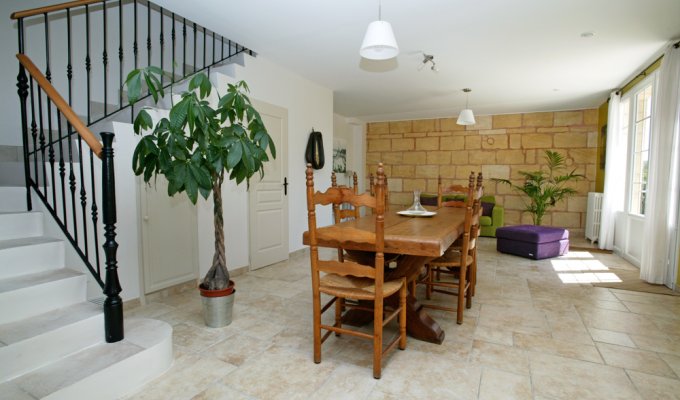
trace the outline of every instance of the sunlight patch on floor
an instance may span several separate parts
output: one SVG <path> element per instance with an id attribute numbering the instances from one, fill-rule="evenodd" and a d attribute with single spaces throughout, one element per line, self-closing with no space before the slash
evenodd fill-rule
<path id="1" fill-rule="evenodd" d="M 566 284 L 569 283 L 602 283 L 606 282 L 610 283 L 615 282 L 623 282 L 614 272 L 590 273 L 585 272 L 583 273 L 559 273 L 558 275 L 561 281 Z"/>
<path id="2" fill-rule="evenodd" d="M 586 251 L 580 252 L 569 252 L 567 256 L 557 259 L 551 260 L 551 264 L 554 271 L 558 272 L 558 276 L 563 283 L 602 283 L 623 282 L 614 272 L 604 272 L 611 270 L 599 260 L 595 259 L 592 254 Z"/>
<path id="3" fill-rule="evenodd" d="M 575 259 L 554 259 L 556 260 L 551 260 L 551 264 L 554 270 L 558 272 L 563 271 L 598 271 L 609 270 L 609 268 L 600 261 L 595 259 L 589 260 Z"/>

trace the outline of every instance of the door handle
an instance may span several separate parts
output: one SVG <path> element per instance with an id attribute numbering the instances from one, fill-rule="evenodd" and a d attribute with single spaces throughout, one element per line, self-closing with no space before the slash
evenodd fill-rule
<path id="1" fill-rule="evenodd" d="M 284 177 L 284 184 L 283 182 L 284 190 L 284 195 L 288 196 L 287 195 L 287 185 L 288 187 L 287 177 Z"/>

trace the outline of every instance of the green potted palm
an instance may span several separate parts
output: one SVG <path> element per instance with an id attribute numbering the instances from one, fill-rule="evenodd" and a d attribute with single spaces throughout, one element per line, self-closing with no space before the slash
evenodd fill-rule
<path id="1" fill-rule="evenodd" d="M 507 179 L 492 178 L 494 181 L 509 185 L 514 190 L 528 196 L 528 202 L 524 202 L 526 206 L 525 210 L 531 214 L 534 225 L 541 225 L 543 217 L 548 210 L 564 199 L 577 194 L 576 190 L 566 185 L 568 182 L 578 180 L 585 177 L 583 175 L 575 173 L 575 169 L 565 174 L 559 175 L 566 167 L 566 161 L 563 155 L 555 151 L 550 150 L 546 150 L 544 158 L 546 162 L 547 169 L 542 168 L 535 171 L 519 171 L 519 173 L 524 179 L 524 183 L 518 186 Z"/>
<path id="2" fill-rule="evenodd" d="M 234 284 L 230 279 L 225 254 L 222 185 L 226 177 L 239 184 L 250 179 L 256 172 L 262 177 L 264 173 L 264 163 L 276 155 L 275 146 L 258 112 L 253 106 L 247 95 L 249 89 L 244 81 L 228 85 L 226 93 L 218 94 L 217 105 L 211 104 L 209 97 L 213 90 L 217 91 L 204 73 L 198 73 L 189 80 L 188 91 L 181 93 L 178 101 L 173 101 L 168 117 L 160 119 L 154 124 L 147 108 L 141 108 L 134 120 L 134 132 L 140 135 L 144 133 L 133 154 L 133 171 L 148 183 L 159 174 L 168 180 L 168 196 L 184 192 L 195 205 L 199 195 L 206 199 L 212 195 L 213 205 L 215 244 L 212 265 L 199 286 L 204 306 L 204 318 L 208 326 L 216 327 L 228 325 L 231 321 L 231 311 L 233 306 Z M 155 66 L 133 70 L 127 77 L 126 84 L 130 104 L 134 104 L 140 97 L 145 85 L 156 103 L 164 94 L 163 87 L 159 78 L 164 72 Z"/>

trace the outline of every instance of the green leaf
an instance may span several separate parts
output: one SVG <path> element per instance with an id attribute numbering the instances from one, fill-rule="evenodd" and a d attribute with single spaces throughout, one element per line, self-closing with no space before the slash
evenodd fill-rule
<path id="1" fill-rule="evenodd" d="M 134 121 L 133 126 L 134 132 L 137 134 L 141 134 L 142 131 L 152 128 L 153 122 L 151 117 L 145 109 L 139 110 L 139 112 Z"/>
<path id="2" fill-rule="evenodd" d="M 196 204 L 198 193 L 198 185 L 197 183 L 189 173 L 185 182 L 185 188 L 187 195 L 192 203 L 192 204 Z"/>
<path id="3" fill-rule="evenodd" d="M 212 187 L 212 182 L 209 171 L 203 169 L 195 163 L 191 163 L 189 166 L 189 170 L 194 180 L 197 182 L 198 186 L 210 190 Z"/>
<path id="4" fill-rule="evenodd" d="M 183 185 L 186 179 L 187 173 L 187 165 L 183 162 L 176 162 L 175 164 L 174 162 L 173 173 L 176 181 L 181 183 Z"/>
<path id="5" fill-rule="evenodd" d="M 175 129 L 181 129 L 185 123 L 187 117 L 188 109 L 190 101 L 190 97 L 184 97 L 181 101 L 174 106 L 170 111 L 169 118 L 170 116 L 170 126 Z"/>
<path id="6" fill-rule="evenodd" d="M 208 189 L 201 187 L 199 187 L 199 191 L 202 197 L 207 200 L 210 195 L 212 191 L 212 189 Z"/>
<path id="7" fill-rule="evenodd" d="M 255 164 L 253 158 L 253 152 L 250 146 L 252 145 L 251 142 L 241 141 L 241 146 L 243 150 L 242 160 L 247 169 L 249 173 L 248 176 L 252 175 L 255 171 Z"/>
<path id="8" fill-rule="evenodd" d="M 235 167 L 239 163 L 242 158 L 243 152 L 240 142 L 236 142 L 228 148 L 227 163 L 227 169 L 231 169 Z"/>
<path id="9" fill-rule="evenodd" d="M 125 86 L 127 86 L 127 90 L 128 102 L 132 105 L 139 99 L 141 90 L 141 71 L 137 69 L 130 71 L 127 77 L 125 82 Z"/>
<path id="10" fill-rule="evenodd" d="M 198 88 L 199 90 L 201 100 L 202 99 L 207 97 L 211 93 L 212 85 L 210 82 L 208 77 L 204 73 L 199 73 L 194 76 L 191 80 L 189 84 L 189 90 L 192 91 Z"/>

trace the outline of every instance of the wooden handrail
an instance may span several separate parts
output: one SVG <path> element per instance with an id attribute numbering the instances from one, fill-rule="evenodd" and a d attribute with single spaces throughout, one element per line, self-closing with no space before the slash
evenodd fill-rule
<path id="1" fill-rule="evenodd" d="M 94 3 L 102 3 L 102 0 L 77 0 L 53 5 L 30 9 L 22 11 L 18 11 L 11 14 L 11 19 L 15 20 L 31 16 L 43 14 L 55 11 L 63 10 L 79 6 L 82 6 Z"/>
<path id="2" fill-rule="evenodd" d="M 23 54 L 16 54 L 19 61 L 43 90 L 48 97 L 57 108 L 67 119 L 71 125 L 88 145 L 98 158 L 101 158 L 102 149 L 102 145 L 92 133 L 86 125 L 76 114 L 60 94 L 56 90 L 29 58 Z"/>

